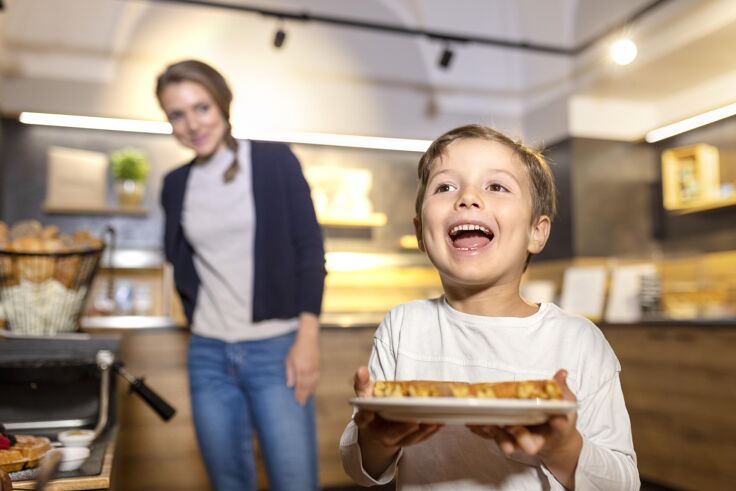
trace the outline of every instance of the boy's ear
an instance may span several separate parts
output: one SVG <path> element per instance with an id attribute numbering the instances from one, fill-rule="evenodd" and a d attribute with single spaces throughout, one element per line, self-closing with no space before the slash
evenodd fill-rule
<path id="1" fill-rule="evenodd" d="M 414 223 L 415 233 L 418 245 L 419 250 L 426 253 L 424 246 L 422 236 L 422 226 L 421 221 L 418 217 L 414 217 L 413 222 Z"/>
<path id="2" fill-rule="evenodd" d="M 551 228 L 551 221 L 549 217 L 545 215 L 543 215 L 537 219 L 536 223 L 532 225 L 528 248 L 528 252 L 532 254 L 538 254 L 543 250 L 550 234 Z"/>

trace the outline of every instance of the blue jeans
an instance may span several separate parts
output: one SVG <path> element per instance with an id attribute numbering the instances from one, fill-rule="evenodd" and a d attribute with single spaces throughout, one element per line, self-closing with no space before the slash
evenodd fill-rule
<path id="1" fill-rule="evenodd" d="M 311 397 L 306 406 L 300 406 L 295 399 L 294 390 L 286 385 L 285 359 L 295 339 L 295 332 L 269 339 L 231 343 L 195 335 L 191 336 L 189 343 L 188 366 L 193 418 L 198 441 L 210 481 L 216 491 L 255 491 L 257 487 L 255 460 L 252 442 L 255 429 L 265 463 L 270 489 L 276 491 L 305 491 L 319 489 L 317 444 L 316 439 L 314 401 Z"/>

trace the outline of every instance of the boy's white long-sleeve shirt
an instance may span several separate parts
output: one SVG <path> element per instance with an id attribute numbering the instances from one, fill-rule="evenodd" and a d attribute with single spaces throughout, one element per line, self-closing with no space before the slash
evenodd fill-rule
<path id="1" fill-rule="evenodd" d="M 470 315 L 454 310 L 444 298 L 410 302 L 394 308 L 377 329 L 369 362 L 371 380 L 439 380 L 475 382 L 551 378 L 561 367 L 568 371 L 567 384 L 579 400 L 577 427 L 583 438 L 583 446 L 575 474 L 576 489 L 623 491 L 640 489 L 629 419 L 619 381 L 620 364 L 598 327 L 586 319 L 567 314 L 553 304 L 543 303 L 537 313 L 525 318 L 504 318 Z M 347 473 L 360 485 L 384 484 L 397 477 L 397 490 L 564 490 L 538 458 L 520 454 L 506 458 L 493 441 L 478 436 L 462 425 L 448 425 L 424 442 L 404 448 L 382 476 L 374 480 L 363 469 L 358 441 L 358 429 L 351 420 L 343 433 L 340 444 L 343 465 Z"/>

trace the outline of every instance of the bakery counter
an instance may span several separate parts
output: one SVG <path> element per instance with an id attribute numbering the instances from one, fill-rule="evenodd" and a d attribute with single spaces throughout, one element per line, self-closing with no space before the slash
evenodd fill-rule
<path id="1" fill-rule="evenodd" d="M 44 487 L 45 491 L 103 490 L 110 489 L 113 463 L 117 438 L 117 428 L 112 428 L 104 433 L 101 437 L 90 446 L 90 456 L 78 470 L 64 472 L 60 472 Z M 30 477 L 25 480 L 19 471 L 19 479 L 13 479 L 13 490 L 31 490 L 36 488 L 36 480 Z"/>
<path id="2" fill-rule="evenodd" d="M 601 328 L 608 327 L 624 327 L 628 326 L 635 327 L 641 327 L 643 326 L 655 328 L 664 327 L 701 328 L 707 329 L 712 328 L 736 328 L 736 318 L 732 317 L 717 318 L 687 319 L 679 319 L 660 317 L 643 320 L 631 323 L 613 323 L 601 322 L 597 323 Z"/>
<path id="3" fill-rule="evenodd" d="M 736 478 L 736 420 L 733 416 L 736 411 L 736 325 L 733 320 L 713 321 L 669 321 L 629 324 L 601 324 L 601 329 L 614 350 L 622 366 L 621 378 L 624 395 L 630 416 L 640 472 L 643 478 L 676 489 L 731 489 Z"/>
<path id="4" fill-rule="evenodd" d="M 101 316 L 84 316 L 80 318 L 80 327 L 82 331 L 125 330 L 160 329 L 179 329 L 184 327 L 182 323 L 169 316 L 143 315 L 117 315 Z"/>
<path id="5" fill-rule="evenodd" d="M 154 489 L 158 491 L 179 491 L 208 489 L 209 485 L 197 446 L 191 416 L 186 366 L 186 356 L 189 334 L 186 329 L 132 329 L 122 332 L 120 356 L 128 370 L 138 376 L 145 376 L 146 383 L 177 409 L 176 415 L 165 424 L 138 398 L 124 391 L 118 390 L 120 431 L 115 456 L 115 468 L 112 488 L 118 490 Z M 316 404 L 321 484 L 323 488 L 351 486 L 351 482 L 342 469 L 339 454 L 339 438 L 351 415 L 351 408 L 347 401 L 353 394 L 351 377 L 357 366 L 367 363 L 376 324 L 365 327 L 340 328 L 336 323 L 324 328 L 320 337 L 321 367 L 320 380 L 315 399 Z M 258 476 L 261 489 L 265 489 L 265 473 L 260 459 L 258 459 Z"/>

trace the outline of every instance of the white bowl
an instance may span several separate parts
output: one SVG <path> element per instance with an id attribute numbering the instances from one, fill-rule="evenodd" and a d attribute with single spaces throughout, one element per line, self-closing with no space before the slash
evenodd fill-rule
<path id="1" fill-rule="evenodd" d="M 57 440 L 67 447 L 85 447 L 91 444 L 94 438 L 94 431 L 86 429 L 74 429 L 61 432 L 57 435 Z"/>
<path id="2" fill-rule="evenodd" d="M 56 450 L 62 453 L 62 459 L 59 468 L 59 470 L 63 472 L 72 471 L 78 469 L 90 455 L 90 449 L 87 447 L 61 447 Z"/>

